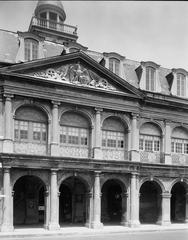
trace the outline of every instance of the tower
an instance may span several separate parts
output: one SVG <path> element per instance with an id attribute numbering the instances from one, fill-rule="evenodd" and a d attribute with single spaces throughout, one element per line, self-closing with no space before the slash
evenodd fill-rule
<path id="1" fill-rule="evenodd" d="M 77 38 L 78 38 L 77 33 L 77 27 L 65 24 L 66 16 L 66 14 L 62 3 L 60 0 L 52 1 L 38 0 L 38 2 L 34 12 L 34 15 L 31 20 L 29 28 L 29 32 L 32 32 L 46 39 L 54 42 L 58 42 L 62 43 L 67 42 L 76 42 Z"/>

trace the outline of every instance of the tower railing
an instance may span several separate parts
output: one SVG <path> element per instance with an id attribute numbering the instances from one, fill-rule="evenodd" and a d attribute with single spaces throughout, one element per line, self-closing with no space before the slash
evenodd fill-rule
<path id="1" fill-rule="evenodd" d="M 70 34 L 77 35 L 77 27 L 62 23 L 61 23 L 54 21 L 41 18 L 35 17 L 36 16 L 32 17 L 32 19 L 30 25 L 30 29 L 33 26 L 38 26 L 44 28 L 55 30 L 61 32 L 67 33 Z"/>

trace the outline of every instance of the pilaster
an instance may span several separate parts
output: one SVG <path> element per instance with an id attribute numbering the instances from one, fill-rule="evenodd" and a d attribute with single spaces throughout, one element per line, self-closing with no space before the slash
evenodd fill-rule
<path id="1" fill-rule="evenodd" d="M 170 215 L 170 208 L 171 194 L 168 192 L 163 192 L 161 195 L 162 199 L 161 204 L 162 211 L 161 212 L 161 220 L 158 221 L 158 224 L 163 225 L 169 225 L 171 224 Z"/>
<path id="2" fill-rule="evenodd" d="M 132 117 L 132 125 L 131 132 L 132 130 L 131 139 L 131 160 L 134 161 L 138 162 L 140 161 L 139 146 L 139 130 L 137 124 L 138 126 L 138 114 L 134 114 L 133 112 Z"/>
<path id="3" fill-rule="evenodd" d="M 128 222 L 127 211 L 127 202 L 128 194 L 129 193 L 125 192 L 121 194 L 122 200 L 122 214 L 121 225 L 124 226 L 128 226 Z"/>
<path id="4" fill-rule="evenodd" d="M 186 192 L 185 199 L 186 199 L 185 212 L 185 223 L 187 223 L 188 225 L 188 192 Z"/>
<path id="5" fill-rule="evenodd" d="M 101 129 L 101 115 L 102 109 L 100 108 L 96 108 L 95 111 L 96 111 L 95 120 L 95 136 L 94 153 L 94 158 L 97 159 L 102 159 L 102 151 L 101 147 L 102 139 L 101 132 L 102 134 Z"/>
<path id="6" fill-rule="evenodd" d="M 170 124 L 170 122 L 166 121 L 165 124 L 165 129 L 164 142 L 164 146 L 165 160 L 165 164 L 172 164 L 171 153 L 171 136 L 172 132 Z"/>

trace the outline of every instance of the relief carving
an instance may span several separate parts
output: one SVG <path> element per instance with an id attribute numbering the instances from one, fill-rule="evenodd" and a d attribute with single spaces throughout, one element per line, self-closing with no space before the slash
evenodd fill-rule
<path id="1" fill-rule="evenodd" d="M 71 84 L 87 86 L 87 87 L 100 88 L 109 90 L 114 91 L 118 91 L 115 87 L 108 83 L 108 81 L 103 78 L 99 77 L 97 74 L 90 70 L 83 67 L 82 65 L 78 64 L 70 64 L 72 65 L 67 65 L 54 69 L 55 68 L 50 68 L 44 71 L 40 72 L 32 73 L 32 76 L 39 78 L 43 78 L 56 81 L 61 81 L 66 82 Z"/>

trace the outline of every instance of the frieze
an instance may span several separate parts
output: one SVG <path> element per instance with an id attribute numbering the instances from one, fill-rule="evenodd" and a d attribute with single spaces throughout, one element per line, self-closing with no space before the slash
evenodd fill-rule
<path id="1" fill-rule="evenodd" d="M 83 67 L 82 65 L 78 64 L 71 64 L 69 65 L 65 65 L 58 68 L 48 68 L 47 70 L 39 72 L 32 73 L 31 75 L 38 78 L 42 78 L 55 81 L 61 82 L 65 82 L 70 84 L 86 86 L 88 87 L 95 88 L 104 89 L 113 91 L 117 91 L 117 89 L 109 83 L 106 79 L 102 78 L 97 74 L 90 70 Z"/>

